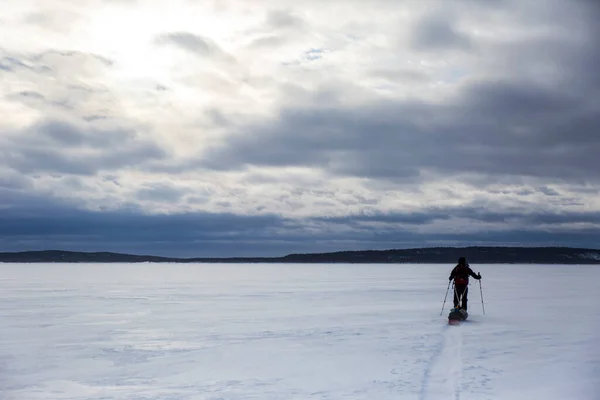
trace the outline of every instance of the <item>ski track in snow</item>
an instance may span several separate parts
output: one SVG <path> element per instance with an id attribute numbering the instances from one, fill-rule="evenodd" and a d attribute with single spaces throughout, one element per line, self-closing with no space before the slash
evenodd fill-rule
<path id="1" fill-rule="evenodd" d="M 442 330 L 440 342 L 434 352 L 427 368 L 426 368 L 420 391 L 419 400 L 438 399 L 447 399 L 460 400 L 460 387 L 463 369 L 462 350 L 463 337 L 462 339 L 461 325 L 455 326 L 446 325 Z"/>

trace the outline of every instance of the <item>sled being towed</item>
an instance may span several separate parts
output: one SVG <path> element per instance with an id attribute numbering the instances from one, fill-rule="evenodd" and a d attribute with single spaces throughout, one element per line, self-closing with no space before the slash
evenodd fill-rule
<path id="1" fill-rule="evenodd" d="M 458 308 L 452 308 L 448 316 L 448 320 L 449 324 L 454 325 L 458 324 L 463 321 L 465 321 L 468 317 L 468 312 L 465 310 Z"/>

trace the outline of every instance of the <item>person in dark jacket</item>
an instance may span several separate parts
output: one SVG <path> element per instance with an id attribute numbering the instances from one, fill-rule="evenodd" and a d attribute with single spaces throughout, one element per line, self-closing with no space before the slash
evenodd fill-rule
<path id="1" fill-rule="evenodd" d="M 467 305 L 468 301 L 467 297 L 468 293 L 469 276 L 472 276 L 474 279 L 481 280 L 481 274 L 475 274 L 466 261 L 466 257 L 460 257 L 457 264 L 452 271 L 449 277 L 449 280 L 454 279 L 454 306 L 456 309 L 461 302 L 461 309 L 467 311 Z"/>

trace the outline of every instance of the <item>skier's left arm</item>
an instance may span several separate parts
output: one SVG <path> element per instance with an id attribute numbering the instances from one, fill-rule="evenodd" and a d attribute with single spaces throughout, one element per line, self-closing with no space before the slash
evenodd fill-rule
<path id="1" fill-rule="evenodd" d="M 476 274 L 474 272 L 470 267 L 469 265 L 468 267 L 468 271 L 469 275 L 470 275 L 475 279 L 480 280 L 481 278 L 481 277 L 480 273 Z"/>

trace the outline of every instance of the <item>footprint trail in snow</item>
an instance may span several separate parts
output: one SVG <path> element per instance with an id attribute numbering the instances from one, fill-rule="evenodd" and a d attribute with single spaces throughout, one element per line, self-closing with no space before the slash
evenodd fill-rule
<path id="1" fill-rule="evenodd" d="M 435 399 L 449 399 L 460 400 L 460 386 L 463 368 L 462 353 L 463 340 L 461 326 L 447 326 L 442 333 L 442 339 L 440 344 L 434 353 L 424 376 L 419 400 Z"/>

